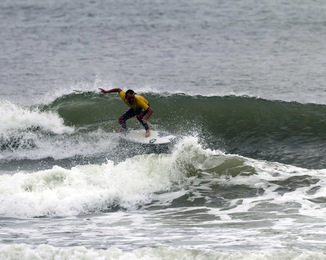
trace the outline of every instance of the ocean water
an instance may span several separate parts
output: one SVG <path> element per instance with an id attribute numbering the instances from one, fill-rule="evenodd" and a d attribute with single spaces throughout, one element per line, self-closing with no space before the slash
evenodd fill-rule
<path id="1" fill-rule="evenodd" d="M 0 4 L 0 222 L 0 259 L 326 259 L 326 48 L 326 3 L 320 0 L 232 1 L 181 1 L 143 0 L 105 1 L 3 0 Z M 154 112 L 149 121 L 151 128 L 171 133 L 179 137 L 172 145 L 146 146 L 123 142 L 111 131 L 118 126 L 118 117 L 128 109 L 116 94 L 100 94 L 99 88 L 133 89 L 148 99 Z M 140 128 L 138 121 L 131 118 L 127 125 L 132 128 Z"/>

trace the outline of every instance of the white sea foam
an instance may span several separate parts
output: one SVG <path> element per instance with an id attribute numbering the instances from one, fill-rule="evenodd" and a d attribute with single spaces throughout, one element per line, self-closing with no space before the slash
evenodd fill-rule
<path id="1" fill-rule="evenodd" d="M 37 108 L 29 108 L 14 104 L 7 101 L 0 101 L 0 116 L 2 120 L 0 127 L 0 140 L 3 148 L 0 154 L 0 159 L 11 160 L 31 159 L 32 160 L 46 158 L 62 159 L 77 156 L 89 156 L 95 154 L 106 152 L 109 147 L 113 148 L 116 143 L 116 139 L 109 133 L 100 129 L 87 133 L 76 133 L 75 127 L 66 126 L 63 119 L 57 113 L 53 112 L 41 111 Z"/>
<path id="2" fill-rule="evenodd" d="M 285 165 L 249 159 L 238 156 L 224 154 L 217 150 L 203 149 L 195 137 L 187 137 L 179 142 L 171 154 L 150 154 L 138 155 L 116 164 L 110 161 L 101 165 L 93 164 L 66 169 L 56 166 L 51 169 L 29 173 L 22 172 L 11 175 L 0 175 L 0 214 L 4 216 L 21 217 L 51 215 L 58 216 L 78 215 L 96 211 L 105 210 L 111 206 L 118 206 L 131 209 L 149 203 L 154 199 L 161 205 L 169 203 L 187 192 L 192 192 L 193 199 L 201 195 L 198 191 L 211 190 L 211 185 L 216 183 L 225 187 L 239 186 L 251 187 L 264 192 L 258 196 L 229 199 L 230 205 L 229 209 L 212 210 L 213 213 L 227 219 L 232 214 L 256 210 L 265 202 L 274 203 L 281 206 L 295 203 L 295 209 L 306 216 L 323 217 L 326 213 L 321 204 L 313 203 L 313 199 L 323 198 L 325 194 L 325 170 L 313 171 Z M 315 184 L 307 185 L 282 193 L 276 191 L 283 186 L 277 183 L 284 181 L 293 176 L 310 176 L 319 181 Z M 228 173 L 232 167 L 223 170 L 222 164 L 232 163 L 236 159 L 234 169 L 238 168 L 240 163 L 252 167 L 254 174 L 240 174 L 233 176 Z M 316 191 L 310 193 L 308 192 L 316 186 Z M 198 174 L 203 174 L 203 179 L 198 178 Z M 185 184 L 188 190 L 183 190 Z M 217 172 L 218 167 L 222 168 Z"/>
<path id="3" fill-rule="evenodd" d="M 74 135 L 67 134 L 50 136 L 46 134 L 38 133 L 21 133 L 22 138 L 19 141 L 21 147 L 16 147 L 13 149 L 8 149 L 1 152 L 0 159 L 11 160 L 20 160 L 25 159 L 34 160 L 38 160 L 46 158 L 52 158 L 56 160 L 71 158 L 78 156 L 92 156 L 107 153 L 114 148 L 117 144 L 118 139 L 111 133 L 105 132 L 100 129 L 90 133 L 86 133 Z M 31 149 L 26 149 L 26 144 L 33 143 Z"/>
<path id="4" fill-rule="evenodd" d="M 60 248 L 49 245 L 41 245 L 35 248 L 25 244 L 14 244 L 0 247 L 0 258 L 6 260 L 23 259 L 27 260 L 32 259 L 58 259 L 86 259 L 97 260 L 102 259 L 113 260 L 125 259 L 144 260 L 150 259 L 154 260 L 167 259 L 182 259 L 193 260 L 197 259 L 208 260 L 215 259 L 230 260 L 281 259 L 298 259 L 302 260 L 315 259 L 325 259 L 326 255 L 324 252 L 312 251 L 299 252 L 290 250 L 276 251 L 250 251 L 222 252 L 207 250 L 181 249 L 167 248 L 163 247 L 155 248 L 146 247 L 130 251 L 125 251 L 114 247 L 103 250 L 81 247 L 76 247 Z"/>
<path id="5" fill-rule="evenodd" d="M 178 173 L 171 162 L 169 157 L 165 155 L 152 155 L 138 156 L 126 160 L 116 165 L 111 160 L 102 165 L 93 165 L 79 166 L 69 169 L 65 169 L 57 166 L 47 170 L 30 173 L 17 173 L 13 175 L 4 175 L 0 176 L 0 181 L 3 185 L 0 188 L 0 216 L 24 217 L 50 215 L 61 216 L 76 215 L 100 210 L 104 210 L 111 206 L 117 205 L 127 208 L 132 208 L 149 202 L 153 193 L 165 191 L 169 191 L 175 182 L 179 179 Z"/>
<path id="6" fill-rule="evenodd" d="M 21 217 L 52 215 L 59 216 L 76 215 L 100 210 L 104 210 L 108 207 L 116 205 L 127 208 L 131 208 L 150 202 L 154 193 L 169 192 L 175 183 L 179 183 L 187 173 L 187 166 L 197 154 L 204 152 L 194 137 L 180 142 L 173 154 L 160 154 L 138 155 L 115 165 L 111 160 L 102 165 L 92 165 L 78 166 L 68 169 L 56 166 L 51 169 L 29 173 L 20 172 L 12 175 L 4 175 L 0 176 L 1 185 L 0 190 L 0 215 L 4 216 Z"/>
<path id="7" fill-rule="evenodd" d="M 8 101 L 0 101 L 0 116 L 2 121 L 0 125 L 0 135 L 6 137 L 7 134 L 13 132 L 17 132 L 31 128 L 35 128 L 39 127 L 45 131 L 51 132 L 55 134 L 72 133 L 75 129 L 64 125 L 63 119 L 57 114 L 53 112 L 41 112 L 36 108 L 32 109 L 23 107 L 12 103 Z"/>
<path id="8" fill-rule="evenodd" d="M 76 150 L 71 148 L 76 146 L 72 144 L 76 138 L 66 138 L 75 132 L 75 127 L 66 126 L 63 119 L 56 112 L 41 111 L 37 108 L 29 108 L 17 105 L 7 101 L 0 101 L 0 116 L 2 120 L 0 127 L 0 138 L 2 149 L 0 155 L 0 159 L 10 160 L 15 159 L 37 159 L 49 157 L 56 158 L 64 158 L 72 152 L 76 152 Z M 70 144 L 69 148 L 66 146 Z"/>

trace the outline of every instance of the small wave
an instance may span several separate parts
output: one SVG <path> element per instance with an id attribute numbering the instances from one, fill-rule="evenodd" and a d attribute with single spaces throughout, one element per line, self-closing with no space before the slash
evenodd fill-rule
<path id="1" fill-rule="evenodd" d="M 127 210 L 153 206 L 178 208 L 186 205 L 190 208 L 195 207 L 207 207 L 212 208 L 211 214 L 227 219 L 230 215 L 264 210 L 268 212 L 271 218 L 281 216 L 282 212 L 269 212 L 273 203 L 279 207 L 292 208 L 288 205 L 293 205 L 293 210 L 301 214 L 317 217 L 324 216 L 324 208 L 320 206 L 324 201 L 325 195 L 324 182 L 325 170 L 313 171 L 292 166 L 255 160 L 239 156 L 225 154 L 218 150 L 204 149 L 193 136 L 179 141 L 172 153 L 168 154 L 146 154 L 134 156 L 116 164 L 112 160 L 101 165 L 93 164 L 73 167 L 69 169 L 56 166 L 51 169 L 28 173 L 21 172 L 11 175 L 1 175 L 0 180 L 2 184 L 0 190 L 0 215 L 6 217 L 70 216 L 112 210 L 116 208 L 123 208 Z"/>

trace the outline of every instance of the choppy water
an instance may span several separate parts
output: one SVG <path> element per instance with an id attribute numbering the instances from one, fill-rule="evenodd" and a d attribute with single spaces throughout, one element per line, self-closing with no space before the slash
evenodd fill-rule
<path id="1" fill-rule="evenodd" d="M 294 3 L 283 1 L 142 1 L 7 1 L 0 2 L 0 89 L 0 259 L 63 259 L 70 258 L 101 259 L 240 259 L 325 258 L 326 222 L 326 158 L 326 141 L 325 34 L 325 4 L 321 1 L 298 1 Z M 149 100 L 154 113 L 150 120 L 150 127 L 178 135 L 178 140 L 170 146 L 143 146 L 122 142 L 112 131 L 117 125 L 117 118 L 127 109 L 116 94 L 102 95 L 97 88 L 132 88 Z M 130 120 L 129 127 L 139 127 L 137 120 Z"/>

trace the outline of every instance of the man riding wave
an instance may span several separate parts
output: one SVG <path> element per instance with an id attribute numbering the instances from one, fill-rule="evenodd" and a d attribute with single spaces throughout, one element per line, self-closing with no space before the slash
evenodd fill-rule
<path id="1" fill-rule="evenodd" d="M 127 120 L 135 116 L 136 116 L 137 120 L 142 124 L 146 131 L 145 133 L 145 137 L 149 137 L 150 135 L 150 130 L 148 125 L 147 122 L 153 111 L 149 106 L 148 102 L 144 97 L 140 96 L 136 96 L 134 91 L 129 89 L 125 92 L 119 88 L 109 89 L 111 90 L 105 90 L 101 88 L 98 89 L 100 89 L 102 93 L 107 93 L 118 92 L 121 99 L 131 108 L 123 114 L 119 119 L 119 124 L 122 126 L 114 132 L 119 132 L 127 130 L 126 121 Z"/>

